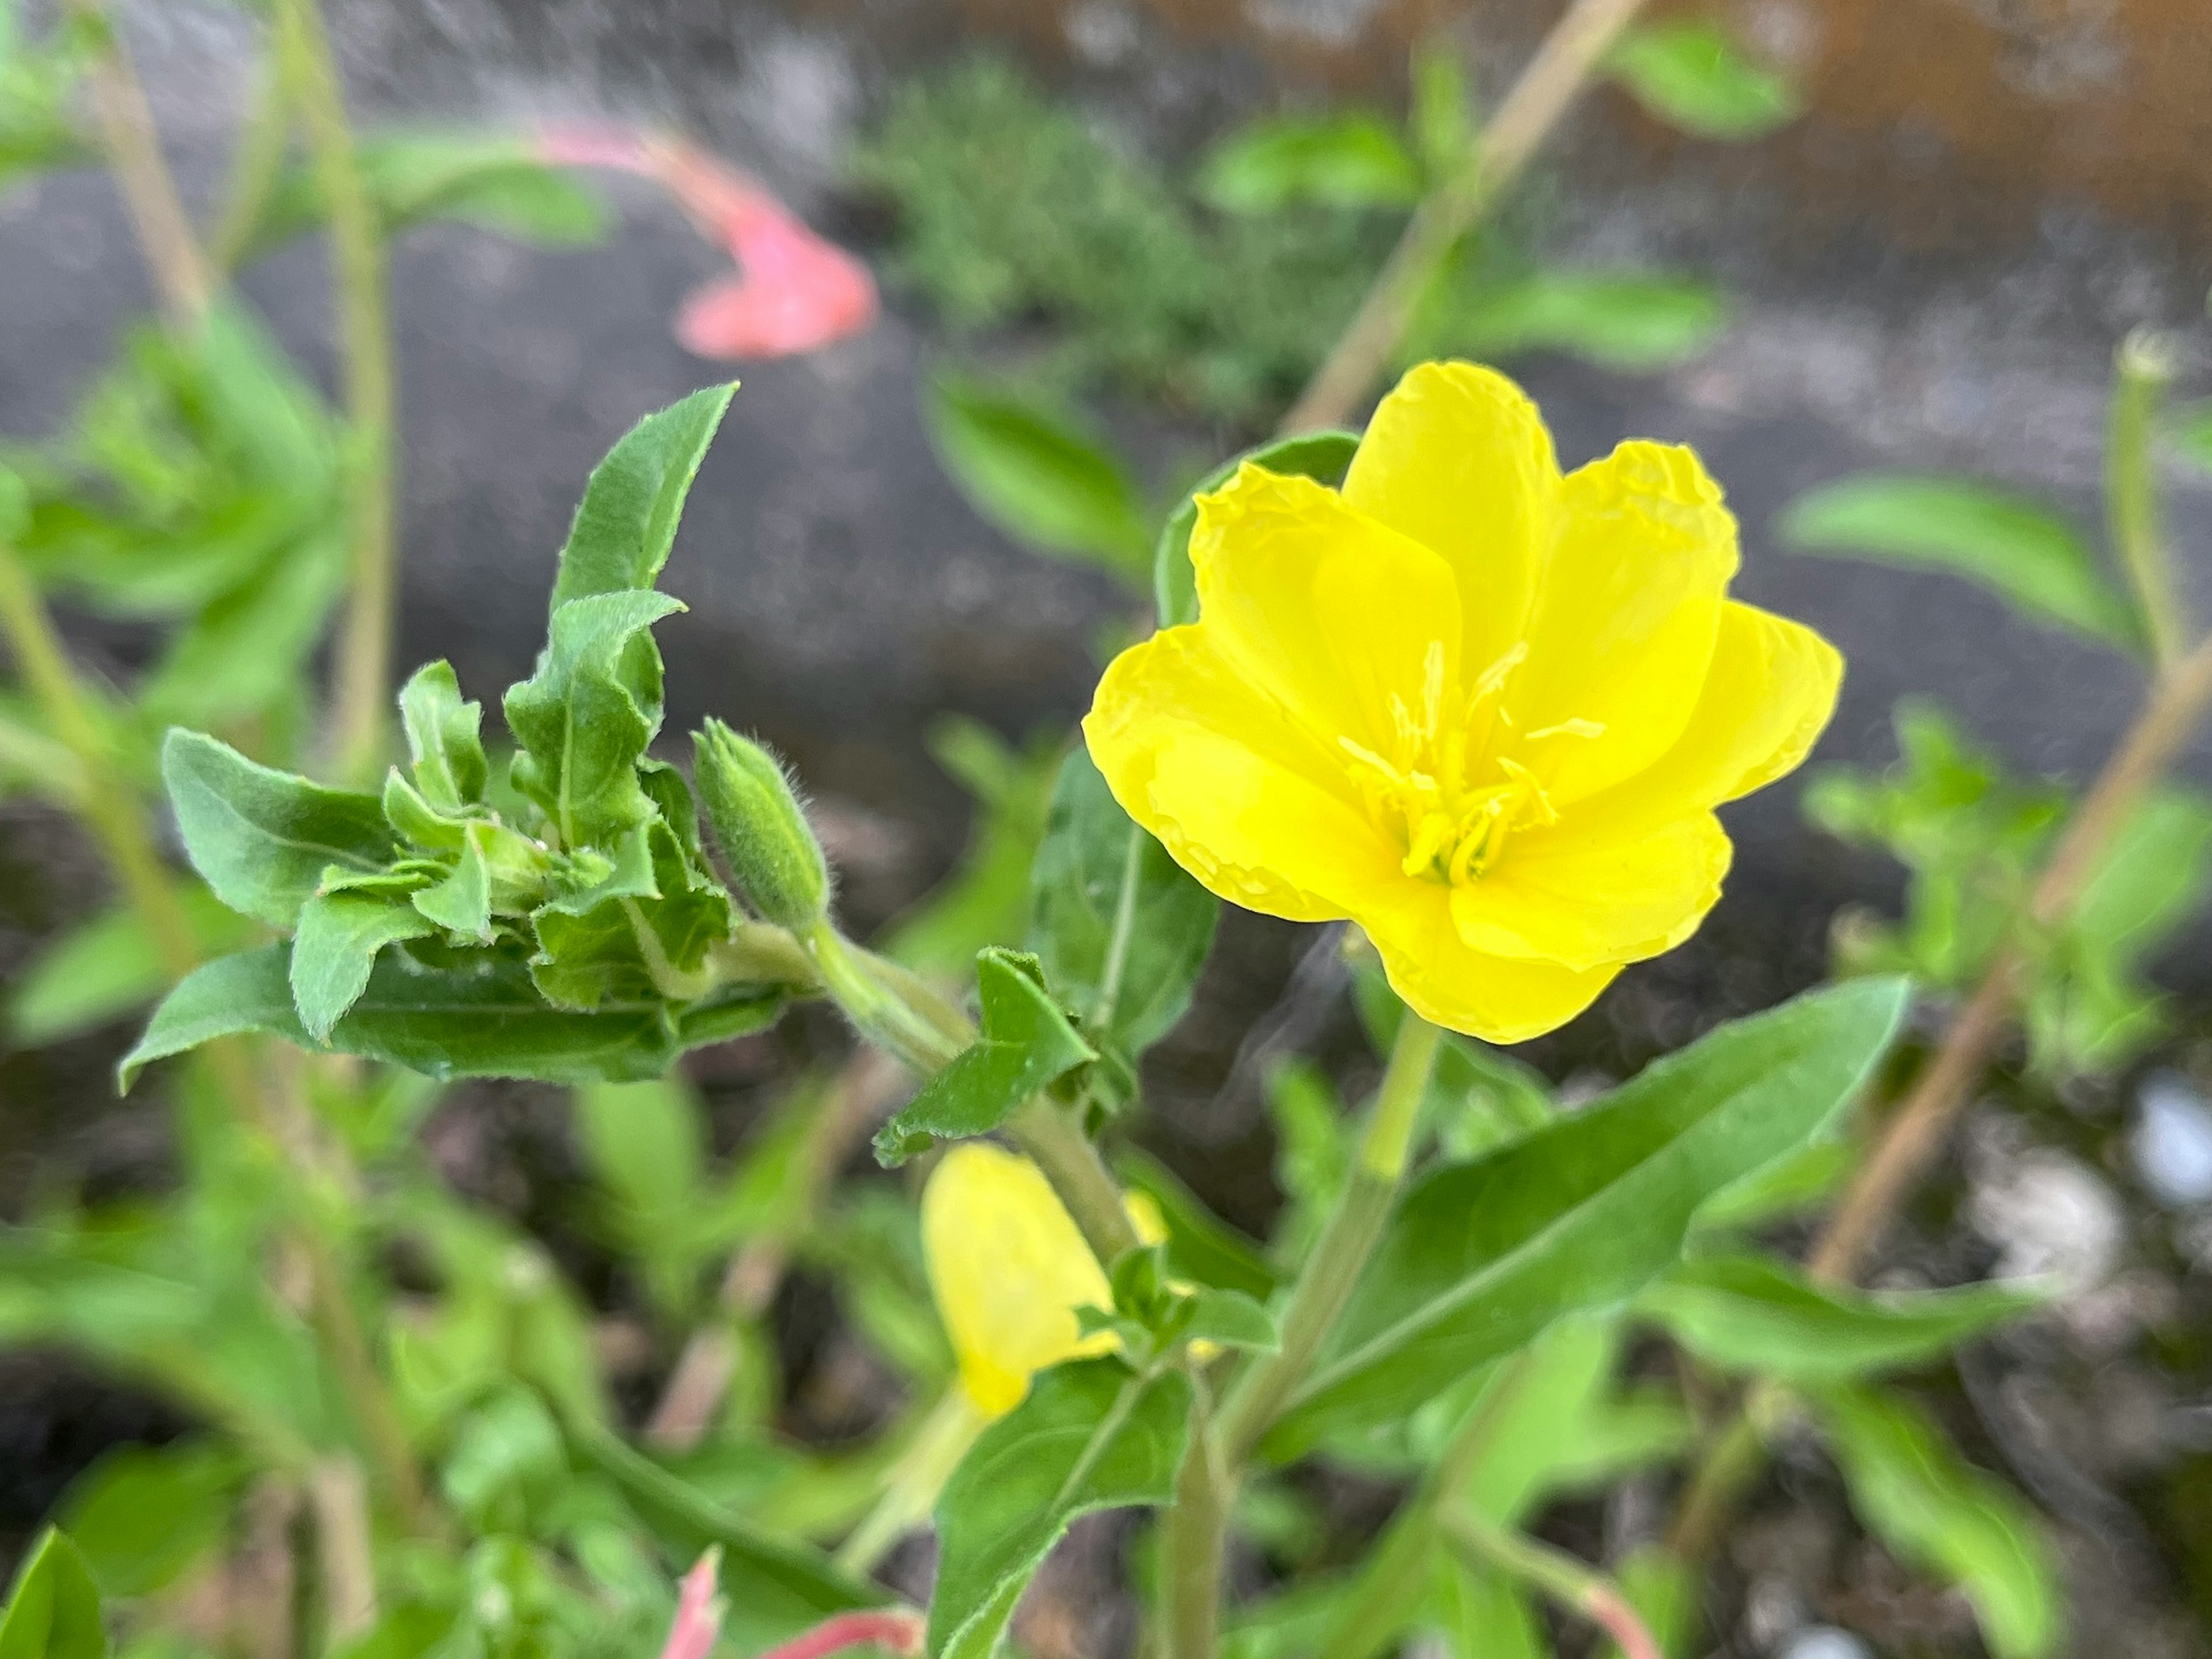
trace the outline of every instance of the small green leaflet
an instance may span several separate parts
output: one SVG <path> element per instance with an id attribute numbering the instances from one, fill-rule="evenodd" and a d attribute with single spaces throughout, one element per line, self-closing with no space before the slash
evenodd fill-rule
<path id="1" fill-rule="evenodd" d="M 737 388 L 733 383 L 705 388 L 639 422 L 593 469 L 561 555 L 548 613 L 583 597 L 652 588 L 672 550 L 688 492 Z"/>
<path id="2" fill-rule="evenodd" d="M 1076 1517 L 1101 1509 L 1167 1503 L 1183 1455 L 1193 1397 L 1190 1382 L 1177 1370 L 1139 1376 L 1113 1358 L 1065 1364 L 1036 1376 L 1024 1401 L 984 1432 L 947 1483 L 935 1509 L 941 1551 L 927 1635 L 929 1659 L 988 1659 L 996 1652 L 1020 1595 L 1054 1545 Z"/>
<path id="3" fill-rule="evenodd" d="M 1870 471 L 1843 477 L 1801 495 L 1785 510 L 1776 526 L 1782 540 L 1802 551 L 1861 558 L 1905 568 L 1944 571 L 1978 581 L 2030 616 L 2131 650 L 2139 649 L 2142 634 L 2130 606 L 2109 581 L 2078 529 L 2066 519 L 2036 501 L 1966 479 L 1933 476 Z"/>
<path id="4" fill-rule="evenodd" d="M 2055 1650 L 2062 1630 L 2057 1565 L 2039 1522 L 2023 1501 L 1995 1480 L 1964 1462 L 1925 1412 L 1898 1395 L 1834 1387 L 1812 1395 L 1815 1413 L 1845 1477 L 1854 1507 L 1868 1528 L 1898 1553 L 1960 1586 L 1973 1606 L 1984 1638 L 1996 1659 L 2040 1659 Z"/>
<path id="5" fill-rule="evenodd" d="M 373 892 L 339 891 L 315 896 L 301 909 L 288 969 L 295 1009 L 303 1029 L 318 1043 L 328 1042 L 332 1026 L 362 994 L 377 957 L 386 945 L 428 935 L 434 924 L 407 902 Z"/>
<path id="6" fill-rule="evenodd" d="M 1722 1027 L 1687 1049 L 1656 1062 L 1605 1100 L 1469 1164 L 1437 1169 L 1406 1194 L 1340 1326 L 1291 1403 L 1274 1448 L 1295 1450 L 1320 1433 L 1388 1422 L 1449 1388 L 1485 1362 L 1516 1349 L 1563 1314 L 1622 1299 L 1671 1265 L 1704 1201 L 1821 1133 L 1856 1091 L 1891 1039 L 1907 1000 L 1904 981 L 1865 979 L 1801 997 L 1771 1012 Z"/>
<path id="7" fill-rule="evenodd" d="M 890 1168 L 927 1149 L 934 1139 L 974 1137 L 994 1130 L 1030 1098 L 1072 1069 L 1098 1058 L 1047 991 L 1036 957 L 992 946 L 976 957 L 981 1035 L 878 1132 L 874 1143 L 878 1161 Z"/>
<path id="8" fill-rule="evenodd" d="M 1699 1359 L 1719 1369 L 1803 1383 L 1840 1381 L 1929 1362 L 1973 1335 L 2039 1307 L 2047 1298 L 2037 1291 L 1996 1284 L 1917 1293 L 1867 1293 L 1814 1283 L 1793 1268 L 1766 1256 L 1740 1255 L 1686 1260 L 1645 1289 L 1635 1305 Z"/>
<path id="9" fill-rule="evenodd" d="M 1116 802 L 1086 750 L 1078 745 L 1063 763 L 1031 875 L 1030 939 L 1047 981 L 1073 1008 L 1086 1036 L 1113 1059 L 1121 1090 L 1133 1093 L 1135 1062 L 1181 1018 L 1212 943 L 1220 902 L 1175 863 L 1158 841 L 1135 823 Z"/>
<path id="10" fill-rule="evenodd" d="M 951 372 L 939 372 L 926 386 L 923 414 L 928 434 L 945 471 L 982 516 L 1016 539 L 1047 552 L 1083 557 L 1141 586 L 1152 550 L 1142 495 L 1121 460 L 1064 414 L 1037 399 Z"/>
<path id="11" fill-rule="evenodd" d="M 1650 112 L 1692 135 L 1722 140 L 1743 140 L 1759 137 L 1794 119 L 1803 107 L 1798 93 L 1784 77 L 1749 60 L 1724 30 L 1711 22 L 1683 18 L 1628 31 L 1608 55 L 1605 66 Z"/>
<path id="12" fill-rule="evenodd" d="M 1390 124 L 1370 111 L 1346 111 L 1322 117 L 1262 119 L 1231 135 L 1210 152 L 1200 167 L 1197 183 L 1201 198 L 1224 212 L 1267 214 L 1302 202 L 1342 208 L 1410 207 L 1423 190 L 1423 167 Z"/>
<path id="13" fill-rule="evenodd" d="M 659 1001 L 609 1004 L 591 1013 L 552 1008 L 539 996 L 522 961 L 494 951 L 442 952 L 418 945 L 421 955 L 391 950 L 381 955 L 362 995 L 331 1030 L 328 1047 L 443 1079 L 465 1076 L 526 1078 L 554 1082 L 635 1081 L 658 1077 L 684 1049 L 743 1034 L 771 1022 L 782 1006 L 781 993 L 756 986 L 732 987 L 674 1017 Z M 179 984 L 156 1011 L 141 1040 L 118 1066 L 119 1085 L 126 1091 L 146 1064 L 226 1036 L 262 1031 L 307 1048 L 316 1047 L 295 1012 L 289 979 L 289 945 L 276 945 L 209 963 Z"/>
<path id="14" fill-rule="evenodd" d="M 452 665 L 441 659 L 419 668 L 402 690 L 399 698 L 402 721 L 411 757 L 414 787 L 431 806 L 448 814 L 481 800 L 489 772 L 480 738 L 482 705 L 463 699 Z"/>
<path id="15" fill-rule="evenodd" d="M 80 1553 L 65 1535 L 50 1527 L 33 1547 L 19 1570 L 4 1615 L 0 1617 L 0 1659 L 105 1659 L 108 1644 L 97 1589 Z"/>
<path id="16" fill-rule="evenodd" d="M 1153 580 L 1158 622 L 1162 628 L 1197 622 L 1198 601 L 1188 545 L 1197 521 L 1196 497 L 1219 489 L 1248 462 L 1279 474 L 1307 476 L 1334 488 L 1342 483 L 1359 440 L 1349 432 L 1324 432 L 1273 441 L 1258 447 L 1223 465 L 1201 481 L 1169 517 L 1154 550 Z"/>
<path id="17" fill-rule="evenodd" d="M 162 747 L 162 774 L 189 858 L 218 896 L 232 908 L 284 930 L 293 927 L 301 908 L 320 889 L 325 871 L 334 866 L 363 874 L 382 870 L 398 853 L 376 797 L 325 788 L 301 777 L 259 766 L 210 736 L 176 729 L 168 734 Z"/>

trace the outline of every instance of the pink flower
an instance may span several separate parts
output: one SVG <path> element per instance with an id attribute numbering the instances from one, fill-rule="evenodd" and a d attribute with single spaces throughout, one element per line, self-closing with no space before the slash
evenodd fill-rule
<path id="1" fill-rule="evenodd" d="M 688 351 L 711 359 L 769 358 L 805 353 L 866 330 L 878 315 L 878 293 L 866 267 L 852 254 L 815 234 L 761 185 L 705 151 L 684 141 L 622 127 L 576 127 L 550 130 L 539 141 L 539 156 L 550 165 L 607 167 L 653 178 L 676 198 L 703 236 L 731 252 L 738 273 L 707 283 L 687 297 L 673 325 L 677 339 Z"/>

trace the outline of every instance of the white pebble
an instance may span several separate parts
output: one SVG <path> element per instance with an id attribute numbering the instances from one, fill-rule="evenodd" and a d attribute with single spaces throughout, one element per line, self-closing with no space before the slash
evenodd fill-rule
<path id="1" fill-rule="evenodd" d="M 2191 1082 L 2176 1073 L 2160 1072 L 2148 1079 L 2138 1093 L 2136 1121 L 2128 1143 L 2139 1178 L 2154 1199 L 2171 1208 L 2188 1207 L 2212 1200 L 2212 1108 Z"/>

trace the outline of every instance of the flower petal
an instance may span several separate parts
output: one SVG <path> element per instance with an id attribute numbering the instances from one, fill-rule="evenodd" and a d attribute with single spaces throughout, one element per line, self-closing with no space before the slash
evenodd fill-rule
<path id="1" fill-rule="evenodd" d="M 1411 369 L 1375 410 L 1345 480 L 1343 496 L 1356 509 L 1437 552 L 1456 574 L 1465 616 L 1462 638 L 1472 672 L 1478 674 L 1524 636 L 1562 487 L 1552 441 L 1535 406 L 1511 380 L 1491 369 L 1467 362 L 1431 362 Z"/>
<path id="2" fill-rule="evenodd" d="M 982 1142 L 968 1141 L 949 1150 L 931 1175 L 921 1203 L 921 1230 L 930 1284 L 966 1386 L 981 1411 L 996 1417 L 1023 1400 L 1033 1372 L 1070 1358 L 1109 1351 L 1116 1340 L 1109 1333 L 1082 1338 L 1074 1310 L 1084 1305 L 1111 1308 L 1111 1291 L 1093 1255 L 1042 1174 L 1029 1161 Z"/>
<path id="3" fill-rule="evenodd" d="M 1191 546 L 1200 607 L 1199 628 L 1224 662 L 1277 702 L 1332 752 L 1341 736 L 1386 749 L 1394 731 L 1392 700 L 1419 710 L 1431 648 L 1442 648 L 1446 684 L 1457 684 L 1460 647 L 1459 597 L 1451 568 L 1432 551 L 1347 507 L 1342 496 L 1306 477 L 1277 475 L 1247 463 L 1222 490 L 1200 498 Z"/>
<path id="4" fill-rule="evenodd" d="M 1559 529 L 1528 630 L 1529 656 L 1510 690 L 1510 706 L 1521 732 L 1536 735 L 1579 720 L 1603 727 L 1595 737 L 1566 732 L 1523 742 L 1522 759 L 1543 777 L 1554 806 L 1565 806 L 1644 769 L 1680 738 L 1705 679 L 1727 586 L 1738 563 L 1735 522 L 1694 453 L 1683 447 L 1635 440 L 1572 473 L 1565 481 Z"/>
<path id="5" fill-rule="evenodd" d="M 1464 941 L 1452 919 L 1449 890 L 1440 883 L 1410 881 L 1401 884 L 1394 905 L 1387 911 L 1358 916 L 1380 953 L 1392 987 L 1413 1011 L 1435 1024 L 1496 1043 L 1513 1043 L 1531 1039 L 1562 1025 L 1588 1007 L 1620 970 L 1617 963 L 1581 970 L 1547 962 L 1504 957 L 1474 949 Z"/>
<path id="6" fill-rule="evenodd" d="M 1576 820 L 1604 824 L 1607 834 L 1629 834 L 1744 796 L 1793 770 L 1802 763 L 1832 715 L 1843 672 L 1843 659 L 1832 645 L 1808 627 L 1753 606 L 1731 600 L 1723 605 L 1711 665 L 1691 717 L 1676 743 L 1645 771 L 1577 808 Z"/>
<path id="7" fill-rule="evenodd" d="M 1103 675 L 1083 731 L 1092 757 L 1121 805 L 1210 891 L 1246 908 L 1297 921 L 1327 921 L 1346 914 L 1345 898 L 1398 872 L 1399 858 L 1352 793 L 1346 766 L 1211 649 L 1211 631 L 1203 625 L 1166 629 L 1120 655 Z"/>
<path id="8" fill-rule="evenodd" d="M 1729 840 L 1711 812 L 1701 812 L 1650 830 L 1609 836 L 1590 836 L 1576 821 L 1515 835 L 1495 866 L 1479 878 L 1454 888 L 1451 910 L 1462 938 L 1473 949 L 1511 957 L 1536 959 L 1580 970 L 1650 957 L 1670 949 L 1689 937 L 1717 899 L 1733 854 Z"/>

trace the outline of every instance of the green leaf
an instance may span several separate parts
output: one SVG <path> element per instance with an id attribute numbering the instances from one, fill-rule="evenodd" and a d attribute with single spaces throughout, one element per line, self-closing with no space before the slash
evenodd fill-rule
<path id="1" fill-rule="evenodd" d="M 383 236 L 388 239 L 424 222 L 447 220 L 471 224 L 526 241 L 553 246 L 587 245 L 605 239 L 611 216 L 595 191 L 535 158 L 529 140 L 500 135 L 416 132 L 367 136 L 358 145 L 361 177 Z M 249 243 L 249 252 L 258 255 L 312 228 L 325 217 L 321 193 L 313 168 L 301 167 L 286 174 L 276 185 Z"/>
<path id="2" fill-rule="evenodd" d="M 438 1474 L 440 1489 L 458 1512 L 477 1532 L 523 1532 L 556 1501 L 570 1477 L 562 1437 L 552 1413 L 534 1391 L 509 1383 L 497 1390 L 460 1420 Z"/>
<path id="3" fill-rule="evenodd" d="M 2212 472 L 2212 400 L 2204 400 L 2173 410 L 2168 432 L 2172 443 L 2186 459 L 2201 470 Z"/>
<path id="4" fill-rule="evenodd" d="M 112 1449 L 72 1484 L 60 1508 L 62 1521 L 103 1594 L 111 1597 L 138 1597 L 165 1589 L 226 1541 L 234 1500 L 248 1473 L 237 1455 L 209 1441 L 187 1439 L 157 1447 L 127 1445 Z"/>
<path id="5" fill-rule="evenodd" d="M 641 1265 L 655 1308 L 678 1321 L 691 1312 L 706 1253 L 706 1227 L 716 1200 L 706 1188 L 706 1133 L 700 1103 L 680 1073 L 650 1082 L 587 1085 L 575 1092 L 575 1121 L 587 1161 L 607 1195 L 606 1217 L 619 1247 Z"/>
<path id="6" fill-rule="evenodd" d="M 1840 1137 L 1814 1140 L 1719 1194 L 1699 1211 L 1696 1225 L 1701 1233 L 1753 1229 L 1784 1217 L 1802 1214 L 1821 1205 L 1856 1166 L 1859 1152 L 1849 1139 Z"/>
<path id="7" fill-rule="evenodd" d="M 641 589 L 597 592 L 563 603 L 552 615 L 548 641 L 532 678 L 509 688 L 503 702 L 507 722 L 523 747 L 514 762 L 514 781 L 551 819 L 565 848 L 609 848 L 655 816 L 654 806 L 638 782 L 637 766 L 659 727 L 662 713 L 660 659 L 647 631 L 654 623 L 686 607 L 672 598 Z"/>
<path id="8" fill-rule="evenodd" d="M 580 1458 L 614 1481 L 641 1518 L 683 1559 L 694 1559 L 705 1547 L 720 1546 L 723 1554 L 719 1586 L 728 1604 L 722 1641 L 740 1652 L 757 1652 L 842 1611 L 884 1606 L 894 1599 L 887 1590 L 845 1573 L 826 1557 L 805 1545 L 776 1537 L 647 1458 L 604 1427 L 572 1422 L 568 1425 L 572 1448 Z"/>
<path id="9" fill-rule="evenodd" d="M 419 946 L 383 954 L 361 997 L 331 1028 L 327 1046 L 441 1079 L 470 1076 L 525 1078 L 558 1083 L 641 1080 L 659 1076 L 684 1048 L 732 1037 L 770 1023 L 781 1006 L 781 993 L 757 986 L 734 986 L 672 1018 L 662 1002 L 611 1004 L 588 1013 L 551 1007 L 538 995 L 526 966 L 514 955 L 492 951 L 446 952 Z M 127 1091 L 143 1066 L 222 1036 L 260 1031 L 307 1048 L 314 1046 L 295 1013 L 289 982 L 289 946 L 278 945 L 209 963 L 178 985 L 156 1011 L 141 1040 L 118 1066 L 119 1085 Z"/>
<path id="10" fill-rule="evenodd" d="M 968 1138 L 994 1131 L 1028 1099 L 1067 1072 L 1098 1057 L 1049 995 L 1034 956 L 990 947 L 976 957 L 981 1031 L 978 1040 L 928 1082 L 909 1103 L 887 1121 L 873 1139 L 878 1160 L 890 1168 L 926 1150 L 935 1139 Z"/>
<path id="11" fill-rule="evenodd" d="M 1040 960 L 1047 982 L 1073 1008 L 1089 1039 L 1119 1061 L 1133 1091 L 1135 1063 L 1182 1018 L 1213 940 L 1220 902 L 1176 864 L 1163 847 L 1121 810 L 1085 749 L 1079 744 L 1063 763 L 1031 879 L 1029 944 Z"/>
<path id="12" fill-rule="evenodd" d="M 1123 464 L 1065 415 L 1036 400 L 949 370 L 933 375 L 926 390 L 923 418 L 941 464 L 980 514 L 1012 538 L 1049 553 L 1077 556 L 1141 585 L 1150 548 L 1144 504 Z"/>
<path id="13" fill-rule="evenodd" d="M 1189 1340 L 1210 1342 L 1219 1347 L 1246 1349 L 1266 1352 L 1279 1351 L 1281 1334 L 1274 1319 L 1261 1301 L 1238 1291 L 1203 1286 L 1192 1293 L 1193 1311 L 1180 1334 Z"/>
<path id="14" fill-rule="evenodd" d="M 2056 1650 L 2062 1631 L 2055 1560 L 2039 1520 L 2024 1502 L 1998 1481 L 1964 1462 L 1924 1411 L 1899 1395 L 1836 1387 L 1812 1395 L 1816 1414 L 1845 1477 L 1854 1508 L 1868 1528 L 1902 1559 L 1960 1587 L 1973 1607 L 1984 1638 L 1996 1659 L 2036 1659 Z"/>
<path id="15" fill-rule="evenodd" d="M 386 945 L 428 935 L 434 925 L 404 897 L 395 900 L 371 893 L 342 891 L 317 895 L 301 909 L 288 970 L 296 1012 L 304 1030 L 318 1043 L 327 1042 L 333 1025 L 363 994 L 378 957 Z"/>
<path id="16" fill-rule="evenodd" d="M 1170 514 L 1155 546 L 1153 565 L 1154 596 L 1159 626 L 1164 628 L 1198 621 L 1198 601 L 1188 545 L 1197 522 L 1197 497 L 1219 489 L 1248 462 L 1279 474 L 1307 476 L 1332 487 L 1340 485 L 1358 442 L 1358 435 L 1346 432 L 1324 432 L 1271 441 L 1243 453 L 1208 474 Z"/>
<path id="17" fill-rule="evenodd" d="M 1565 351 L 1606 368 L 1644 373 L 1683 362 L 1707 347 L 1727 323 L 1727 303 L 1711 284 L 1680 276 L 1546 270 L 1524 277 L 1446 297 L 1435 327 L 1443 332 L 1437 347 L 1493 359 L 1538 349 Z"/>
<path id="18" fill-rule="evenodd" d="M 1388 121 L 1370 112 L 1348 111 L 1316 118 L 1274 118 L 1255 122 L 1217 144 L 1200 164 L 1196 185 L 1200 198 L 1223 212 L 1269 213 L 1301 202 L 1346 208 L 1408 207 L 1420 197 L 1423 168 Z"/>
<path id="19" fill-rule="evenodd" d="M 639 422 L 592 471 L 564 545 L 549 606 L 553 614 L 579 598 L 652 588 L 672 550 L 688 492 L 737 387 L 733 383 L 705 388 Z"/>
<path id="20" fill-rule="evenodd" d="M 1151 1206 L 1161 1224 L 1170 1272 L 1188 1282 L 1239 1291 L 1265 1304 L 1273 1294 L 1280 1281 L 1257 1245 L 1212 1214 L 1164 1165 L 1133 1147 L 1123 1146 L 1114 1154 L 1114 1170 L 1131 1193 L 1132 1210 Z"/>
<path id="21" fill-rule="evenodd" d="M 713 945 L 729 937 L 733 919 L 729 896 L 712 878 L 701 874 L 684 860 L 678 839 L 657 819 L 635 836 L 641 868 L 634 881 L 625 868 L 574 901 L 550 903 L 535 913 L 532 923 L 540 948 L 531 966 L 540 993 L 560 1006 L 590 1010 L 610 1001 L 643 1001 L 657 994 L 678 1002 L 697 994 L 691 987 Z"/>
<path id="22" fill-rule="evenodd" d="M 0 1616 L 0 1659 L 105 1659 L 108 1644 L 97 1588 L 81 1555 L 67 1537 L 50 1526 L 27 1555 L 16 1577 L 3 1618 Z"/>
<path id="23" fill-rule="evenodd" d="M 1718 1369 L 1799 1382 L 1842 1381 L 1927 1363 L 1976 1334 L 2040 1306 L 2046 1298 L 2037 1291 L 1996 1283 L 1931 1292 L 1871 1294 L 1814 1283 L 1791 1267 L 1764 1255 L 1736 1255 L 1687 1259 L 1645 1289 L 1635 1304 L 1698 1358 Z"/>
<path id="24" fill-rule="evenodd" d="M 1545 1638 L 1540 1616 L 1520 1586 L 1496 1571 L 1478 1570 L 1455 1552 L 1437 1552 L 1430 1601 L 1419 1622 L 1437 1636 L 1448 1659 L 1551 1659 L 1552 1650 Z"/>
<path id="25" fill-rule="evenodd" d="M 2103 574 L 2088 546 L 2072 523 L 2035 501 L 1970 481 L 1937 476 L 1874 472 L 1849 476 L 1800 495 L 1784 512 L 1776 527 L 1782 539 L 1802 551 L 1863 558 L 1905 568 L 1947 572 L 1977 580 L 2036 619 L 2057 623 L 2093 637 L 2136 649 L 2141 638 L 2132 611 Z"/>
<path id="26" fill-rule="evenodd" d="M 481 801 L 489 771 L 480 738 L 482 705 L 462 699 L 456 675 L 449 662 L 441 659 L 417 669 L 398 695 L 402 721 L 411 757 L 414 787 L 426 802 L 444 812 L 453 812 Z"/>
<path id="27" fill-rule="evenodd" d="M 304 778 L 260 766 L 204 733 L 173 729 L 162 746 L 162 775 L 188 857 L 219 898 L 233 909 L 282 929 L 289 929 L 331 867 L 366 873 L 380 870 L 398 854 L 376 797 L 325 788 Z"/>
<path id="28" fill-rule="evenodd" d="M 1907 1000 L 1902 981 L 1858 981 L 1802 997 L 1770 1012 L 1725 1025 L 1686 1050 L 1656 1062 L 1604 1100 L 1473 1164 L 1436 1170 L 1405 1195 L 1341 1322 L 1293 1400 L 1276 1443 L 1295 1448 L 1322 1431 L 1383 1422 L 1418 1406 L 1487 1361 L 1515 1350 L 1563 1314 L 1626 1297 L 1674 1261 L 1699 1206 L 1820 1132 L 1854 1095 L 1890 1040 Z"/>
<path id="29" fill-rule="evenodd" d="M 1795 119 L 1803 108 L 1800 94 L 1786 78 L 1747 59 L 1725 31 L 1712 22 L 1679 20 L 1629 30 L 1611 51 L 1605 68 L 1652 114 L 1695 136 L 1722 140 L 1741 140 L 1758 137 Z"/>
<path id="30" fill-rule="evenodd" d="M 141 914 L 133 907 L 110 910 L 45 944 L 15 977 L 8 998 L 7 1030 L 11 1041 L 24 1048 L 41 1046 L 99 1027 L 154 1000 L 169 985 L 169 972 Z M 202 952 L 213 956 L 246 944 L 252 928 L 198 884 L 181 884 L 177 896 Z"/>
<path id="31" fill-rule="evenodd" d="M 1192 1402 L 1191 1383 L 1179 1370 L 1141 1377 L 1113 1358 L 1065 1364 L 1038 1375 L 1023 1403 L 986 1430 L 947 1482 L 936 1506 L 940 1554 L 927 1636 L 929 1659 L 989 1659 L 998 1648 L 1019 1596 L 1071 1522 L 1097 1510 L 1168 1502 L 1184 1449 Z"/>
<path id="32" fill-rule="evenodd" d="M 141 690 L 141 702 L 151 723 L 207 726 L 234 722 L 296 696 L 300 676 L 323 637 L 326 622 L 346 583 L 347 542 L 343 526 L 334 518 L 307 531 L 240 582 L 210 602 L 171 641 Z"/>
<path id="33" fill-rule="evenodd" d="M 1428 180 L 1432 185 L 1456 179 L 1474 162 L 1476 136 L 1475 112 L 1464 70 L 1456 52 L 1439 40 L 1417 46 L 1412 61 L 1409 126 Z"/>

